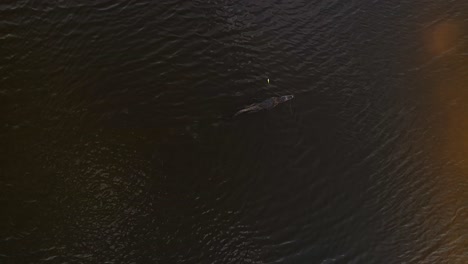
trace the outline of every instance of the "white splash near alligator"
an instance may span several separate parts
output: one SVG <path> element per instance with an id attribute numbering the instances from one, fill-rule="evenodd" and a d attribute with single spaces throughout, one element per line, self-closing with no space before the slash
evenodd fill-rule
<path id="1" fill-rule="evenodd" d="M 247 113 L 256 112 L 263 110 L 267 110 L 271 109 L 275 107 L 279 104 L 286 102 L 294 98 L 294 95 L 284 95 L 286 96 L 274 97 L 270 98 L 263 101 L 262 102 L 249 105 L 234 114 L 234 117 L 239 115 L 243 113 Z"/>

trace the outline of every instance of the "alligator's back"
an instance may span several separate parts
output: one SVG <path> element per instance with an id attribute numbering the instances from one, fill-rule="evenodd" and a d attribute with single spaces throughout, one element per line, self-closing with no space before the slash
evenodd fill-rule
<path id="1" fill-rule="evenodd" d="M 268 110 L 273 108 L 279 104 L 290 100 L 295 97 L 292 95 L 287 95 L 285 96 L 277 97 L 273 97 L 265 100 L 259 103 L 253 104 L 248 106 L 241 110 L 237 112 L 234 116 L 236 116 L 243 113 L 250 112 L 255 112 L 263 110 Z"/>
<path id="2" fill-rule="evenodd" d="M 270 109 L 274 107 L 278 104 L 277 99 L 277 97 L 274 97 L 267 99 L 257 104 L 259 108 L 266 110 Z"/>

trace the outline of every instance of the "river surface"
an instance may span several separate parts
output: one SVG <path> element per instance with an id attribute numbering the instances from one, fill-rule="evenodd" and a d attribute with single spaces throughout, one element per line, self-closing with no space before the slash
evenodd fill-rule
<path id="1" fill-rule="evenodd" d="M 0 221 L 0 263 L 404 263 L 468 263 L 468 5 L 466 0 L 439 1 L 329 0 L 300 1 L 201 0 L 129 1 L 117 0 L 63 1 L 6 0 L 0 3 Z M 268 111 L 232 116 L 242 107 L 274 96 L 294 94 L 295 98 Z"/>

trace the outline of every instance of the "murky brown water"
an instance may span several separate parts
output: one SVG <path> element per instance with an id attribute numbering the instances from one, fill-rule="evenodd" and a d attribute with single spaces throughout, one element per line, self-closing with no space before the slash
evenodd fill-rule
<path id="1" fill-rule="evenodd" d="M 0 3 L 0 109 L 3 122 L 0 132 L 0 263 L 433 263 L 468 263 L 468 231 L 468 4 L 463 1 L 259 1 L 56 1 L 24 1 Z M 268 111 L 232 117 L 240 108 L 276 95 L 295 94 L 295 99 Z"/>

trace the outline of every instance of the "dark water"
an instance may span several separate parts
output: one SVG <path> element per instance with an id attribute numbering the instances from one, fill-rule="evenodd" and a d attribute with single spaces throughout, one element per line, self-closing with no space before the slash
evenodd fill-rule
<path id="1" fill-rule="evenodd" d="M 468 5 L 466 1 L 344 1 L 330 0 L 304 1 L 67 1 L 23 1 L 2 1 L 0 7 L 0 107 L 2 122 L 0 133 L 1 154 L 0 179 L 0 263 L 435 263 L 468 263 Z M 231 114 L 248 104 L 283 94 L 295 94 L 295 99 L 272 110 L 233 118 Z"/>

